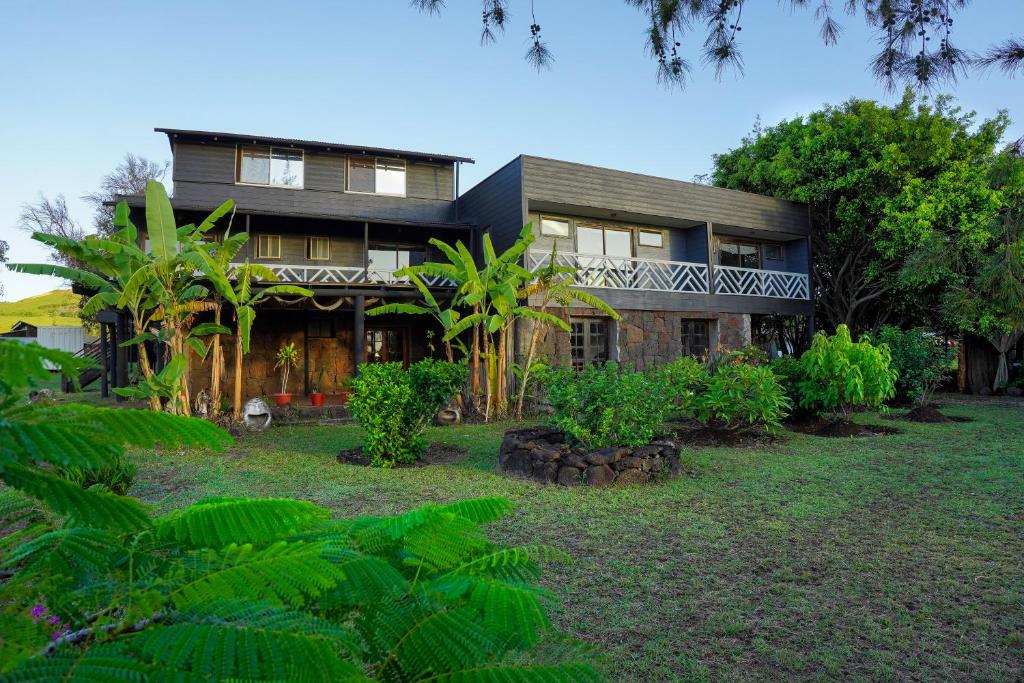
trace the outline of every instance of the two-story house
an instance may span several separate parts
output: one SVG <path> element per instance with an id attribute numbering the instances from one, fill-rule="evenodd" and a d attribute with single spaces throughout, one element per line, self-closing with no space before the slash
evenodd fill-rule
<path id="1" fill-rule="evenodd" d="M 509 246 L 525 223 L 531 222 L 536 238 L 526 259 L 528 267 L 538 267 L 552 258 L 578 269 L 577 283 L 599 295 L 624 317 L 618 323 L 579 307 L 560 312 L 572 323 L 570 335 L 550 335 L 541 353 L 551 359 L 570 360 L 577 366 L 609 358 L 637 367 L 648 367 L 685 355 L 701 356 L 717 348 L 733 348 L 751 343 L 752 317 L 774 315 L 807 317 L 812 335 L 814 305 L 810 285 L 810 218 L 806 205 L 727 189 L 530 156 L 519 156 L 463 194 L 459 200 L 460 216 L 489 232 L 498 249 Z M 517 336 L 518 351 L 526 348 L 528 324 L 522 325 Z"/>
<path id="2" fill-rule="evenodd" d="M 173 204 L 179 224 L 197 221 L 229 197 L 238 204 L 229 229 L 251 234 L 246 249 L 236 258 L 266 264 L 282 281 L 312 288 L 313 299 L 272 298 L 258 310 L 244 392 L 248 397 L 278 391 L 272 357 L 281 344 L 294 340 L 303 360 L 294 391 L 307 392 L 316 382 L 332 386 L 352 375 L 360 362 L 413 361 L 440 350 L 438 332 L 424 316 L 367 317 L 364 311 L 380 303 L 419 298 L 418 292 L 394 273 L 403 266 L 437 258 L 427 240 L 464 241 L 475 254 L 486 230 L 499 250 L 511 245 L 524 224 L 531 223 L 537 238 L 523 262 L 528 268 L 540 267 L 552 256 L 578 269 L 577 282 L 607 300 L 624 318 L 617 323 L 580 307 L 558 312 L 571 322 L 572 334 L 550 334 L 542 353 L 552 360 L 577 365 L 609 358 L 640 367 L 750 343 L 752 315 L 812 316 L 808 210 L 804 205 L 720 188 L 528 156 L 519 156 L 464 193 L 459 192 L 459 168 L 471 158 L 282 138 L 161 128 L 173 150 Z M 441 299 L 454 294 L 444 281 L 430 282 Z M 528 324 L 518 330 L 515 353 L 525 349 Z M 143 197 L 128 197 L 130 205 L 141 214 Z M 197 387 L 205 386 L 205 370 L 192 373 Z M 227 217 L 216 228 L 227 229 Z"/>

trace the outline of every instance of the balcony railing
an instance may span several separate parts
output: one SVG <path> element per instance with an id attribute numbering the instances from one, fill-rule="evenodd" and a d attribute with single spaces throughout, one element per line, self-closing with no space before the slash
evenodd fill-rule
<path id="1" fill-rule="evenodd" d="M 760 296 L 793 299 L 809 299 L 809 280 L 806 274 L 725 266 L 714 266 L 715 286 L 714 290 L 716 294 Z"/>
<path id="2" fill-rule="evenodd" d="M 408 284 L 408 279 L 396 275 L 396 270 L 375 267 L 367 268 L 356 266 L 337 266 L 262 264 L 271 270 L 283 283 L 304 284 L 339 284 L 343 285 L 360 284 Z M 438 276 L 425 276 L 421 279 L 430 287 L 444 287 L 453 285 L 446 279 Z M 241 264 L 231 264 L 236 267 Z"/>
<path id="3" fill-rule="evenodd" d="M 649 259 L 567 253 L 558 253 L 557 264 L 575 268 L 574 284 L 584 287 L 592 287 L 652 291 L 708 293 L 708 266 L 704 264 Z M 545 266 L 550 262 L 551 255 L 530 253 L 528 257 L 528 268 L 533 272 Z"/>

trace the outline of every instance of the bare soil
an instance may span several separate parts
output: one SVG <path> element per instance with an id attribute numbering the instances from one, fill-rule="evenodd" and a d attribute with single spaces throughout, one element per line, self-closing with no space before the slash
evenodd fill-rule
<path id="1" fill-rule="evenodd" d="M 722 447 L 745 448 L 761 448 L 780 441 L 780 437 L 766 432 L 762 429 L 734 430 L 726 430 L 695 424 L 677 422 L 669 425 L 671 432 L 670 438 L 681 448 L 690 447 Z"/>
<path id="2" fill-rule="evenodd" d="M 787 421 L 786 425 L 788 429 L 802 433 L 823 437 L 836 438 L 880 436 L 901 433 L 900 429 L 881 425 L 855 423 L 851 421 L 833 418 L 813 416 Z"/>
<path id="3" fill-rule="evenodd" d="M 432 465 L 458 463 L 466 457 L 468 452 L 464 447 L 443 443 L 431 443 L 426 449 L 421 459 L 413 463 L 397 463 L 394 467 L 418 467 Z M 340 451 L 337 456 L 338 462 L 351 465 L 370 466 L 370 458 L 364 454 L 361 445 L 353 448 Z"/>
<path id="4" fill-rule="evenodd" d="M 891 416 L 892 419 L 923 423 L 941 423 L 968 422 L 972 420 L 966 417 L 946 415 L 940 412 L 935 405 L 928 405 L 926 406 L 916 406 L 904 414 Z"/>

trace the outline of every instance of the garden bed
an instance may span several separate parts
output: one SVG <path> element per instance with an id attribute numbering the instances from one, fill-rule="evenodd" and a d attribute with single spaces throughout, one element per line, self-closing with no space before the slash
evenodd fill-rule
<path id="1" fill-rule="evenodd" d="M 417 467 L 430 465 L 453 464 L 460 462 L 466 457 L 467 451 L 464 447 L 443 443 L 430 443 L 420 459 L 412 463 L 396 463 L 393 467 Z M 340 451 L 336 457 L 339 463 L 361 466 L 370 466 L 370 457 L 364 454 L 362 446 L 352 448 Z"/>
<path id="2" fill-rule="evenodd" d="M 898 428 L 874 424 L 862 424 L 835 418 L 812 416 L 786 421 L 786 427 L 790 430 L 815 436 L 834 438 L 861 437 L 870 437 L 897 434 L 902 432 Z"/>
<path id="3" fill-rule="evenodd" d="M 531 427 L 506 432 L 500 448 L 499 469 L 504 473 L 545 483 L 567 486 L 583 485 L 598 486 L 645 483 L 680 474 L 679 448 L 671 440 L 657 440 L 639 448 L 611 447 L 592 450 L 566 443 L 565 436 L 560 430 L 546 427 Z"/>
<path id="4" fill-rule="evenodd" d="M 898 415 L 889 415 L 891 419 L 922 423 L 950 423 L 969 422 L 970 418 L 948 415 L 941 413 L 935 405 L 928 405 L 926 406 L 917 406 L 912 408 L 906 413 Z"/>
<path id="5" fill-rule="evenodd" d="M 695 422 L 674 422 L 667 425 L 669 436 L 680 448 L 691 447 L 723 447 L 756 448 L 765 447 L 780 441 L 780 435 L 768 433 L 763 429 L 749 429 L 731 430 L 714 428 Z"/>

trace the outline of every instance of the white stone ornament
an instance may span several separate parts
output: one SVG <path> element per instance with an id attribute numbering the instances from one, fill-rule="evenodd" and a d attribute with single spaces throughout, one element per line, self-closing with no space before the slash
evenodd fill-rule
<path id="1" fill-rule="evenodd" d="M 244 405 L 242 421 L 247 428 L 254 431 L 261 431 L 267 429 L 271 423 L 271 413 L 269 408 L 265 402 L 260 398 L 252 398 Z"/>

